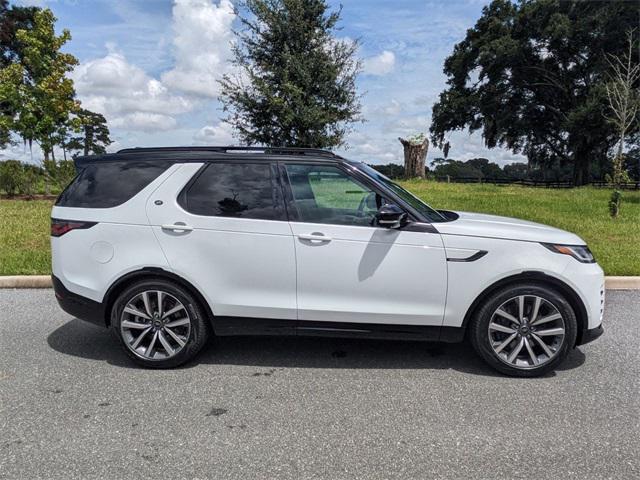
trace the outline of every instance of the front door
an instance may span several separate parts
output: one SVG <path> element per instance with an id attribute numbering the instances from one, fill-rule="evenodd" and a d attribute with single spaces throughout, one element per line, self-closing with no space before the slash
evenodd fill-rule
<path id="1" fill-rule="evenodd" d="M 442 326 L 447 284 L 446 258 L 442 240 L 438 233 L 419 231 L 388 229 L 375 226 L 375 214 L 380 205 L 388 200 L 340 167 L 333 164 L 283 163 L 282 170 L 288 188 L 286 200 L 296 251 L 298 317 L 302 328 L 309 321 L 430 326 Z"/>

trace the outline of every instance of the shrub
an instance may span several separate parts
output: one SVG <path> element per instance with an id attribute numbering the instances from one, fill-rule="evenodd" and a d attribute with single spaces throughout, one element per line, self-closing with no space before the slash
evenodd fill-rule
<path id="1" fill-rule="evenodd" d="M 12 196 L 17 193 L 21 193 L 24 184 L 25 170 L 21 162 L 14 160 L 7 160 L 0 163 L 0 190 L 3 190 L 7 195 Z"/>
<path id="2" fill-rule="evenodd" d="M 45 174 L 57 191 L 58 190 L 62 190 L 68 185 L 75 176 L 76 172 L 75 169 L 74 162 L 70 160 L 63 160 L 56 162 L 52 160 L 44 161 L 44 166 Z"/>
<path id="3" fill-rule="evenodd" d="M 620 208 L 622 195 L 620 191 L 614 190 L 612 193 L 609 203 L 609 210 L 611 217 L 616 218 L 618 217 Z"/>

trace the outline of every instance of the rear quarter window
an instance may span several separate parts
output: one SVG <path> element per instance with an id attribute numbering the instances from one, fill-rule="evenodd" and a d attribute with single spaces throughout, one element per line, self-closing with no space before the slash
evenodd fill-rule
<path id="1" fill-rule="evenodd" d="M 94 208 L 108 208 L 120 205 L 129 200 L 147 186 L 168 168 L 172 164 L 169 162 L 105 162 L 89 164 L 84 168 L 58 198 L 56 202 L 56 206 L 67 207 Z"/>

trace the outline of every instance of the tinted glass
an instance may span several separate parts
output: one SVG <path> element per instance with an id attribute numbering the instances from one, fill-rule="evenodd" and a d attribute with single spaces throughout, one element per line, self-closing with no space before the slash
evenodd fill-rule
<path id="1" fill-rule="evenodd" d="M 284 211 L 280 188 L 272 179 L 272 173 L 271 166 L 267 163 L 254 164 L 232 163 L 210 163 L 196 179 L 181 199 L 182 206 L 191 213 L 200 215 L 272 220 L 284 220 Z"/>
<path id="2" fill-rule="evenodd" d="M 302 222 L 325 223 L 342 225 L 373 226 L 375 222 L 375 215 L 379 207 L 385 202 L 379 195 L 338 168 L 331 166 L 286 164 L 286 169 L 290 184 L 293 197 L 289 204 L 290 212 L 295 219 Z"/>
<path id="3" fill-rule="evenodd" d="M 87 165 L 57 199 L 56 205 L 66 207 L 101 208 L 107 208 L 119 205 L 129 200 L 154 180 L 170 166 L 170 162 L 104 162 Z"/>
<path id="4" fill-rule="evenodd" d="M 384 185 L 424 216 L 430 222 L 442 222 L 447 220 L 444 216 L 417 197 L 381 173 L 365 164 L 356 164 L 357 168 L 363 171 L 376 180 Z"/>

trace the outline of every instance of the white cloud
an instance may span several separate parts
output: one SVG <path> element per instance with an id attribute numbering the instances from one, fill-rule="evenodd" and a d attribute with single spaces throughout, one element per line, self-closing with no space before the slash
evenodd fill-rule
<path id="1" fill-rule="evenodd" d="M 363 65 L 363 73 L 371 75 L 381 76 L 390 73 L 395 68 L 395 55 L 392 51 L 385 50 L 381 54 L 365 59 Z"/>
<path id="2" fill-rule="evenodd" d="M 216 125 L 208 125 L 200 129 L 194 136 L 194 141 L 199 144 L 216 145 L 230 145 L 234 143 L 233 130 L 229 124 L 224 122 L 220 122 Z"/>
<path id="3" fill-rule="evenodd" d="M 236 15 L 233 5 L 230 0 L 175 0 L 172 12 L 173 20 L 173 48 L 174 64 L 172 69 L 155 78 L 149 75 L 137 65 L 129 62 L 123 53 L 118 51 L 114 42 L 107 42 L 108 55 L 82 63 L 71 73 L 78 96 L 85 108 L 104 114 L 110 127 L 126 132 L 131 131 L 151 132 L 177 129 L 178 121 L 175 116 L 203 108 L 206 104 L 205 99 L 215 97 L 218 92 L 217 80 L 229 68 L 233 33 L 231 27 Z M 230 137 L 225 130 L 217 130 L 217 136 L 226 142 Z"/>
<path id="4" fill-rule="evenodd" d="M 112 127 L 132 130 L 151 131 L 164 131 L 172 129 L 176 127 L 177 123 L 176 119 L 170 116 L 156 113 L 140 112 L 135 112 L 119 117 L 118 117 L 111 122 Z"/>
<path id="5" fill-rule="evenodd" d="M 175 125 L 177 121 L 171 116 L 191 111 L 196 103 L 187 97 L 174 94 L 160 81 L 149 76 L 140 68 L 129 63 L 125 57 L 111 47 L 111 51 L 104 57 L 92 60 L 78 66 L 71 75 L 74 81 L 77 93 L 85 108 L 104 114 L 111 126 L 132 129 L 146 130 L 154 128 L 168 129 Z"/>
<path id="6" fill-rule="evenodd" d="M 232 24 L 236 16 L 233 5 L 229 0 L 223 0 L 217 5 L 210 0 L 176 0 L 173 9 L 173 19 L 175 67 L 161 76 L 162 80 L 168 87 L 196 96 L 215 98 L 220 90 L 217 81 L 228 69 L 231 56 Z"/>
<path id="7" fill-rule="evenodd" d="M 430 118 L 425 115 L 417 115 L 413 116 L 405 116 L 401 118 L 385 122 L 382 126 L 383 130 L 384 131 L 401 136 L 410 136 L 422 133 L 423 134 L 428 134 L 428 130 L 430 123 Z"/>
<path id="8" fill-rule="evenodd" d="M 389 105 L 385 107 L 383 111 L 387 115 L 396 115 L 400 114 L 402 110 L 402 106 L 401 103 L 394 99 L 392 99 Z"/>
<path id="9" fill-rule="evenodd" d="M 42 151 L 37 143 L 34 142 L 30 148 L 28 144 L 25 144 L 21 143 L 12 144 L 8 145 L 7 148 L 0 150 L 0 161 L 9 160 L 17 160 L 29 163 L 37 163 L 42 157 Z"/>

